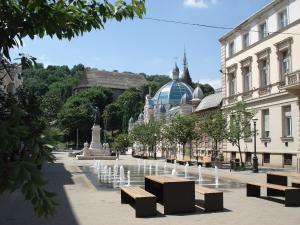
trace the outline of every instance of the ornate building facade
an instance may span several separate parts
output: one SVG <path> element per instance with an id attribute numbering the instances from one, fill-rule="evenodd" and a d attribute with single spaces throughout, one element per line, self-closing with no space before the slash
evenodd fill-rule
<path id="1" fill-rule="evenodd" d="M 300 85 L 300 36 L 298 35 L 300 30 L 300 0 L 291 0 L 287 1 L 279 0 L 274 0 L 268 5 L 250 17 L 220 39 L 221 47 L 222 83 L 223 97 L 224 95 L 223 109 L 231 108 L 237 101 L 244 101 L 248 108 L 256 112 L 258 136 L 257 141 L 257 150 L 260 165 L 268 166 L 268 165 L 281 167 L 292 166 L 297 166 L 300 172 L 300 112 L 299 107 Z M 242 141 L 243 157 L 250 163 L 253 156 L 254 146 L 253 138 Z M 228 143 L 225 152 L 225 158 L 230 159 L 237 157 L 237 149 Z"/>

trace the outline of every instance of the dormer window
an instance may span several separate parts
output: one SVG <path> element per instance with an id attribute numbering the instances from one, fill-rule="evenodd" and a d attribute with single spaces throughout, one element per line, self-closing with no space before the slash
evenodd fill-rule
<path id="1" fill-rule="evenodd" d="M 265 38 L 266 36 L 267 38 L 268 33 L 267 29 L 267 25 L 266 20 L 265 22 L 259 25 L 259 40 L 261 40 Z"/>
<path id="2" fill-rule="evenodd" d="M 247 48 L 250 44 L 249 35 L 249 33 L 247 33 L 243 35 L 243 43 L 242 41 L 243 45 L 243 49 Z"/>
<path id="3" fill-rule="evenodd" d="M 278 14 L 278 29 L 280 29 L 286 27 L 288 24 L 288 18 L 287 9 L 285 9 L 279 13 Z"/>
<path id="4" fill-rule="evenodd" d="M 233 56 L 235 52 L 235 45 L 234 41 L 233 41 L 229 43 L 229 57 Z"/>

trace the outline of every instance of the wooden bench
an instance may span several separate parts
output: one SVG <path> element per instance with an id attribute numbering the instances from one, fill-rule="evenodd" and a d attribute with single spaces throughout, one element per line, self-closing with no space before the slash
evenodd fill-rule
<path id="1" fill-rule="evenodd" d="M 136 217 L 145 217 L 156 216 L 156 196 L 150 193 L 139 187 L 122 187 L 121 190 L 121 203 L 124 204 L 131 204 L 135 209 L 136 213 Z"/>
<path id="2" fill-rule="evenodd" d="M 292 181 L 292 187 L 300 188 L 300 181 Z"/>
<path id="3" fill-rule="evenodd" d="M 198 185 L 196 185 L 195 188 L 195 192 L 204 195 L 204 202 L 203 207 L 205 210 L 206 211 L 220 211 L 224 209 L 223 202 L 223 192 L 221 191 L 205 187 Z"/>
<path id="4" fill-rule="evenodd" d="M 281 192 L 283 197 L 285 198 L 285 205 L 286 207 L 291 206 L 300 206 L 300 188 L 290 187 L 275 184 L 265 183 L 247 183 L 247 196 L 250 197 L 260 197 L 261 195 L 261 187 L 263 188 L 267 188 L 267 196 L 273 196 L 272 190 L 273 191 L 275 191 L 275 196 L 278 196 L 277 192 Z"/>

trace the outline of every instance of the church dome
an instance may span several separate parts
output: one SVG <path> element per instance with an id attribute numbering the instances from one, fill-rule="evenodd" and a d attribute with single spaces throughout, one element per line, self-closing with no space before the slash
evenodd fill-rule
<path id="1" fill-rule="evenodd" d="M 199 99 L 199 100 L 203 99 L 204 95 L 202 89 L 198 86 L 197 86 L 193 93 L 193 99 Z"/>
<path id="2" fill-rule="evenodd" d="M 187 94 L 184 94 L 181 99 L 180 104 L 183 105 L 188 104 L 188 103 L 190 99 Z"/>
<path id="3" fill-rule="evenodd" d="M 181 82 L 177 80 L 172 80 L 160 88 L 157 92 L 153 98 L 153 100 L 156 104 L 160 104 L 174 106 L 179 105 L 181 101 L 182 96 L 186 94 L 187 98 L 188 99 L 192 99 L 193 89 L 188 85 L 183 82 Z"/>

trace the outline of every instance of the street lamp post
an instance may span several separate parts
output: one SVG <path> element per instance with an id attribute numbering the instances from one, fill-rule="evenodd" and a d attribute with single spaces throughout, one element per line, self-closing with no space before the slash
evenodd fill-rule
<path id="1" fill-rule="evenodd" d="M 253 173 L 258 173 L 258 160 L 256 152 L 256 123 L 258 119 L 256 118 L 251 119 L 253 120 L 254 128 L 254 152 L 253 163 L 253 167 L 252 169 Z"/>
<path id="2" fill-rule="evenodd" d="M 157 135 L 155 134 L 154 133 L 155 143 L 154 155 L 155 161 L 157 159 L 156 150 L 156 141 Z"/>

